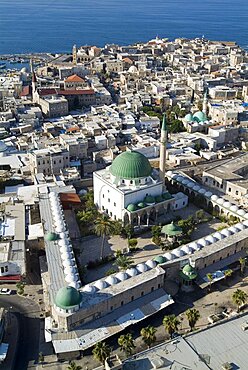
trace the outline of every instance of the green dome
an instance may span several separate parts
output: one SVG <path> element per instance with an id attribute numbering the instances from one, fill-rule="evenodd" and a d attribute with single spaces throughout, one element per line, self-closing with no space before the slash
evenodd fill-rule
<path id="1" fill-rule="evenodd" d="M 137 208 L 135 204 L 130 204 L 127 206 L 127 210 L 130 212 L 133 212 L 137 210 Z"/>
<path id="2" fill-rule="evenodd" d="M 168 200 L 172 198 L 171 194 L 168 192 L 167 192 L 162 195 L 162 196 L 164 200 Z"/>
<path id="3" fill-rule="evenodd" d="M 182 229 L 173 222 L 170 224 L 168 224 L 164 226 L 163 225 L 162 232 L 163 233 L 170 236 L 174 236 L 182 234 Z"/>
<path id="4" fill-rule="evenodd" d="M 194 268 L 189 264 L 188 264 L 183 267 L 182 271 L 180 271 L 180 275 L 183 279 L 188 280 L 192 280 L 196 279 L 197 275 L 197 274 Z"/>
<path id="5" fill-rule="evenodd" d="M 143 178 L 151 175 L 152 169 L 148 159 L 142 154 L 138 152 L 134 151 L 126 151 L 117 156 L 110 167 L 110 172 L 112 175 L 122 179 L 130 179 Z"/>
<path id="6" fill-rule="evenodd" d="M 68 287 L 63 287 L 58 291 L 56 296 L 55 301 L 56 306 L 57 306 L 63 309 L 67 309 L 71 307 L 79 305 L 82 299 L 81 294 L 74 288 L 70 286 L 66 286 Z"/>
<path id="7" fill-rule="evenodd" d="M 189 122 L 193 121 L 193 117 L 192 113 L 188 113 L 184 118 L 187 122 Z"/>
<path id="8" fill-rule="evenodd" d="M 146 206 L 146 204 L 142 202 L 141 202 L 136 205 L 140 208 L 145 208 Z"/>
<path id="9" fill-rule="evenodd" d="M 162 202 L 164 200 L 161 195 L 159 195 L 155 197 L 156 203 Z"/>
<path id="10" fill-rule="evenodd" d="M 154 204 L 155 202 L 155 198 L 153 196 L 149 195 L 144 198 L 144 202 L 147 204 Z"/>
<path id="11" fill-rule="evenodd" d="M 51 232 L 49 233 L 45 236 L 45 240 L 50 241 L 55 241 L 59 239 L 59 235 L 55 233 Z"/>
<path id="12" fill-rule="evenodd" d="M 158 256 L 153 259 L 157 264 L 162 264 L 166 262 L 166 258 L 162 256 Z"/>
<path id="13" fill-rule="evenodd" d="M 194 120 L 194 121 L 199 122 L 203 122 L 207 121 L 207 117 L 206 114 L 201 111 L 196 112 L 193 116 Z"/>

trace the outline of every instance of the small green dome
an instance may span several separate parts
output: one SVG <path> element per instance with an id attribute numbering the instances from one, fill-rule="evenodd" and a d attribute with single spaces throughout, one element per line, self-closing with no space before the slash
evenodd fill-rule
<path id="1" fill-rule="evenodd" d="M 193 267 L 189 264 L 188 264 L 183 267 L 182 271 L 180 271 L 180 275 L 183 279 L 188 280 L 192 280 L 196 279 L 197 275 L 197 273 Z"/>
<path id="2" fill-rule="evenodd" d="M 144 202 L 147 204 L 154 204 L 155 202 L 155 198 L 153 196 L 149 195 L 144 198 Z"/>
<path id="3" fill-rule="evenodd" d="M 193 117 L 192 113 L 188 113 L 184 118 L 187 122 L 190 122 L 194 120 Z"/>
<path id="4" fill-rule="evenodd" d="M 56 306 L 57 306 L 63 309 L 67 309 L 71 307 L 79 305 L 82 299 L 81 294 L 74 288 L 70 286 L 66 286 L 68 287 L 63 287 L 58 291 L 56 296 L 55 301 Z"/>
<path id="5" fill-rule="evenodd" d="M 45 240 L 50 241 L 55 241 L 59 239 L 59 235 L 55 233 L 51 232 L 49 233 L 45 236 Z"/>
<path id="6" fill-rule="evenodd" d="M 159 195 L 155 197 L 156 203 L 162 202 L 164 200 L 161 195 Z"/>
<path id="7" fill-rule="evenodd" d="M 168 200 L 172 198 L 171 194 L 168 192 L 167 192 L 162 195 L 162 196 L 164 200 Z"/>
<path id="8" fill-rule="evenodd" d="M 127 210 L 130 212 L 133 212 L 137 210 L 137 208 L 135 204 L 130 204 L 127 206 Z"/>
<path id="9" fill-rule="evenodd" d="M 182 228 L 181 228 L 173 222 L 169 224 L 168 224 L 164 226 L 163 225 L 162 232 L 163 233 L 170 236 L 174 236 L 182 234 Z"/>
<path id="10" fill-rule="evenodd" d="M 158 264 L 162 264 L 166 262 L 166 258 L 163 256 L 156 256 L 153 260 Z"/>
<path id="11" fill-rule="evenodd" d="M 142 154 L 138 152 L 134 151 L 126 151 L 117 156 L 110 167 L 110 172 L 112 175 L 121 179 L 129 179 L 144 178 L 151 175 L 152 171 L 152 168 L 148 159 Z"/>
<path id="12" fill-rule="evenodd" d="M 136 205 L 140 208 L 145 208 L 146 207 L 145 203 L 141 202 Z"/>
<path id="13" fill-rule="evenodd" d="M 205 113 L 201 111 L 196 112 L 193 116 L 194 120 L 194 121 L 199 122 L 203 122 L 207 121 L 207 117 Z"/>

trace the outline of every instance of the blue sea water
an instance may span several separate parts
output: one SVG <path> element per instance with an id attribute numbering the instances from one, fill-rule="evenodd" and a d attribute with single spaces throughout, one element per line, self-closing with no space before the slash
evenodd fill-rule
<path id="1" fill-rule="evenodd" d="M 82 45 L 86 44 L 102 46 L 107 43 L 113 43 L 126 44 L 148 40 L 156 36 L 173 38 L 178 37 L 199 37 L 203 35 L 208 39 L 229 40 L 234 40 L 244 47 L 248 47 L 248 0 L 145 0 L 0 0 L 0 54 L 35 52 L 63 52 L 71 50 L 72 44 Z"/>

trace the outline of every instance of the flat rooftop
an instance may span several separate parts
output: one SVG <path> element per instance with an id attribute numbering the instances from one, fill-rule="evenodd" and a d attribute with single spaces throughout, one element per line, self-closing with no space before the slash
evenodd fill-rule
<path id="1" fill-rule="evenodd" d="M 246 169 L 248 166 L 248 153 L 246 153 L 242 155 L 233 159 L 225 161 L 223 164 L 219 163 L 218 164 L 218 165 L 207 170 L 206 169 L 207 174 L 208 174 L 219 177 L 222 179 L 235 181 L 235 180 L 240 182 L 240 181 L 244 182 L 248 181 L 240 174 L 238 174 L 239 170 L 241 173 L 242 169 Z M 246 170 L 243 172 L 247 172 Z"/>
<path id="2" fill-rule="evenodd" d="M 247 341 L 248 337 L 248 330 L 245 331 L 241 328 L 244 323 L 248 322 L 248 313 L 239 317 L 228 320 L 205 329 L 205 330 L 190 334 L 183 337 L 179 337 L 136 355 L 126 361 L 123 367 L 124 370 L 150 370 L 154 369 L 167 370 L 181 370 L 198 369 L 203 370 L 207 369 L 222 370 L 225 363 L 231 363 L 234 369 L 246 370 L 248 361 Z"/>
<path id="3" fill-rule="evenodd" d="M 52 332 L 52 340 L 56 353 L 61 353 L 73 351 L 84 350 L 91 347 L 96 343 L 105 339 L 123 330 L 129 326 L 137 323 L 154 314 L 164 308 L 174 303 L 173 299 L 161 288 L 160 288 L 115 310 L 108 314 L 94 321 L 91 321 L 83 325 L 74 331 L 68 332 Z"/>

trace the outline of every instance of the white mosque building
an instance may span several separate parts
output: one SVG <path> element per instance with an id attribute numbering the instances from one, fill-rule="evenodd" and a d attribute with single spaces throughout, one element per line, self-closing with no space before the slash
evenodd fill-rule
<path id="1" fill-rule="evenodd" d="M 111 166 L 99 171 L 94 172 L 94 201 L 100 211 L 109 215 L 114 220 L 120 220 L 125 224 L 130 223 L 138 226 L 145 225 L 149 225 L 150 221 L 155 221 L 159 215 L 166 213 L 170 209 L 175 208 L 175 203 L 178 202 L 177 209 L 187 205 L 187 195 L 183 201 L 180 197 L 173 197 L 167 190 L 164 184 L 165 174 L 167 131 L 165 117 L 164 117 L 161 130 L 160 151 L 160 163 L 159 174 L 152 168 L 148 159 L 142 154 L 135 151 L 127 151 L 122 153 L 115 158 Z"/>

